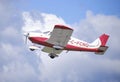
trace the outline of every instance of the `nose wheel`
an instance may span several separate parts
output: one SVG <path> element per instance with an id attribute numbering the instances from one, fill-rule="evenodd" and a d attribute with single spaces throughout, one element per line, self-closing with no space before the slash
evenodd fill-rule
<path id="1" fill-rule="evenodd" d="M 34 51 L 36 49 L 31 49 L 29 50 Z"/>
<path id="2" fill-rule="evenodd" d="M 56 57 L 57 57 L 59 56 L 54 53 L 50 53 L 49 56 L 52 60 L 53 59 Z"/>

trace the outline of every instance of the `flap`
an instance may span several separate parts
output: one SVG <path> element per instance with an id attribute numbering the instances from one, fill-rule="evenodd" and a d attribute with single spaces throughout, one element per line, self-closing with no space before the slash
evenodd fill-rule
<path id="1" fill-rule="evenodd" d="M 48 47 L 44 47 L 42 50 L 43 52 L 50 53 L 60 54 L 63 50 L 55 50 L 54 48 Z M 53 51 L 54 49 L 54 53 Z"/>

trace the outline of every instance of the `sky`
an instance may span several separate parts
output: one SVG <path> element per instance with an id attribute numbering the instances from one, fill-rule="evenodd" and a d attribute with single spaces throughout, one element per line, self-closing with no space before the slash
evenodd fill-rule
<path id="1" fill-rule="evenodd" d="M 120 82 L 120 51 L 119 44 L 120 40 L 119 36 L 120 26 L 120 5 L 119 7 L 120 1 L 118 0 L 62 0 L 58 1 L 42 0 L 0 0 L 0 82 Z M 110 46 L 104 55 L 95 55 L 94 53 L 86 52 L 70 52 L 66 53 L 65 51 L 61 53 L 58 57 L 53 60 L 49 58 L 48 54 L 43 52 L 39 50 L 32 53 L 28 48 L 30 44 L 31 45 L 30 41 L 26 45 L 24 41 L 25 37 L 23 35 L 24 32 L 35 31 L 39 30 L 44 32 L 45 31 L 52 30 L 55 24 L 62 24 L 67 25 L 74 29 L 72 36 L 77 38 L 88 42 L 92 42 L 102 34 L 105 33 L 110 35 L 107 45 Z"/>

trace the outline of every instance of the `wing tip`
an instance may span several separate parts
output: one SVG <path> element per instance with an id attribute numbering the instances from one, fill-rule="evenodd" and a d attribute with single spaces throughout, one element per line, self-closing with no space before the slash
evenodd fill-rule
<path id="1" fill-rule="evenodd" d="M 56 27 L 55 28 L 67 29 L 72 30 L 73 30 L 73 29 L 67 26 L 59 24 L 58 24 L 54 26 Z"/>

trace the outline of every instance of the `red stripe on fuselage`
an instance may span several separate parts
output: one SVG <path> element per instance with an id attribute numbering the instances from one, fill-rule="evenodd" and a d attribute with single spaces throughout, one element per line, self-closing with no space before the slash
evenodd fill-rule
<path id="1" fill-rule="evenodd" d="M 38 44 L 49 47 L 53 47 L 54 45 L 47 42 L 45 42 L 49 39 L 48 38 L 40 37 L 29 37 L 30 41 L 32 41 L 34 43 Z M 65 48 L 64 49 L 64 50 L 77 51 L 87 51 L 94 52 L 98 52 L 98 49 L 96 48 L 86 48 L 78 47 L 68 44 L 67 44 Z"/>
<path id="2" fill-rule="evenodd" d="M 48 38 L 38 37 L 29 37 L 29 40 L 33 42 L 34 43 L 39 44 L 45 46 L 52 47 L 53 45 L 45 41 L 49 39 Z"/>
<path id="3" fill-rule="evenodd" d="M 96 48 L 86 48 L 78 47 L 71 45 L 67 44 L 69 45 L 66 45 L 65 50 L 76 51 L 88 51 L 93 52 L 97 52 L 99 50 Z"/>

